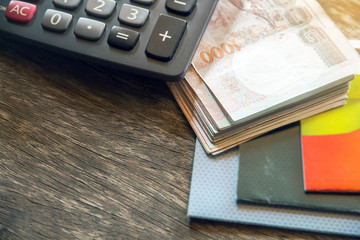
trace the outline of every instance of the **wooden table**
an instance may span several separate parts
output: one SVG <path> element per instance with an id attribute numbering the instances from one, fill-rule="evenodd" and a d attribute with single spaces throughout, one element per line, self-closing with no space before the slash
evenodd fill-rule
<path id="1" fill-rule="evenodd" d="M 186 216 L 193 160 L 195 136 L 165 83 L 148 81 L 98 67 L 70 58 L 0 38 L 0 239 L 191 239 L 332 239 L 345 239 L 342 237 L 261 227 L 206 221 L 190 221 Z M 320 0 L 329 14 L 349 38 L 360 38 L 360 4 L 355 0 Z"/>

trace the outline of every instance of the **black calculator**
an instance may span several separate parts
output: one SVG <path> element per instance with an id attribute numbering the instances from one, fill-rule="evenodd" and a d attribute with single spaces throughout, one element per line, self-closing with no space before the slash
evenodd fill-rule
<path id="1" fill-rule="evenodd" d="M 217 0 L 11 0 L 0 0 L 0 34 L 18 39 L 28 43 L 46 47 L 59 52 L 69 54 L 91 62 L 99 63 L 130 73 L 167 81 L 177 81 L 184 77 L 207 24 L 216 5 Z"/>

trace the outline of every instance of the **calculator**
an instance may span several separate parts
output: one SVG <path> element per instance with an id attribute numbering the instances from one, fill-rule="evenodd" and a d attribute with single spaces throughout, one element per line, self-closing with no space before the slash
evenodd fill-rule
<path id="1" fill-rule="evenodd" d="M 129 73 L 167 81 L 177 81 L 184 77 L 203 33 L 216 6 L 217 0 L 11 0 L 0 0 L 0 35 L 12 37 L 26 43 L 38 45 L 62 53 L 66 53 L 84 60 L 101 64 Z"/>

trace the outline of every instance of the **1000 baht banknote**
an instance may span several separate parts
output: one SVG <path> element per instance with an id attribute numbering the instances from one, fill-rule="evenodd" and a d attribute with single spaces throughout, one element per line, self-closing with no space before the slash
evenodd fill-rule
<path id="1" fill-rule="evenodd" d="M 359 57 L 343 35 L 329 18 L 318 3 L 314 0 L 221 0 L 217 7 L 194 57 L 193 62 L 194 67 L 226 113 L 234 123 L 238 123 L 260 117 L 264 114 L 273 112 L 277 109 L 296 102 L 334 86 L 350 80 L 359 67 Z"/>

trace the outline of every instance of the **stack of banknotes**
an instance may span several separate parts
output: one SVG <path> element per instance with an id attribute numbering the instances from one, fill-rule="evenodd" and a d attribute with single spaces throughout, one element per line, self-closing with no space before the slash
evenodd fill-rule
<path id="1" fill-rule="evenodd" d="M 276 128 L 342 105 L 346 103 L 349 82 L 360 72 L 359 55 L 317 2 L 313 0 L 220 0 L 195 54 L 189 70 L 184 79 L 178 82 L 168 83 L 170 89 L 207 153 L 217 154 Z"/>

